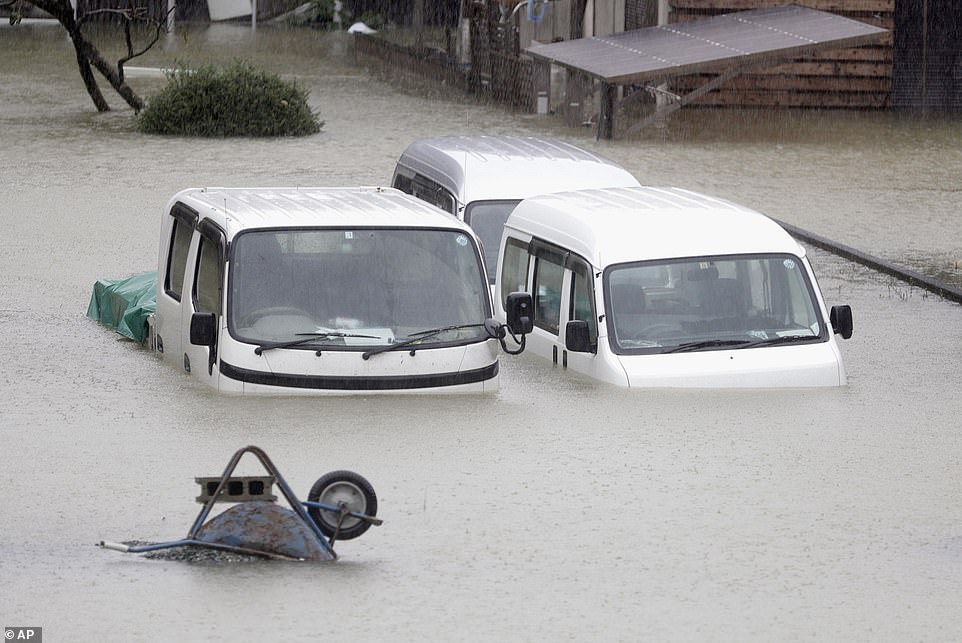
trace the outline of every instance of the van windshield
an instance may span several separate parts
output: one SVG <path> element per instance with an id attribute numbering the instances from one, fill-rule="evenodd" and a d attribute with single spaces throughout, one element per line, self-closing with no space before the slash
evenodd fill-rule
<path id="1" fill-rule="evenodd" d="M 781 344 L 825 341 L 829 335 L 821 318 L 804 263 L 800 258 L 785 254 L 707 257 L 673 261 L 651 261 L 617 265 L 606 270 L 604 281 L 609 339 L 613 352 L 620 354 L 681 352 L 707 350 L 750 348 Z"/>
<path id="2" fill-rule="evenodd" d="M 520 200 L 500 200 L 496 201 L 476 201 L 467 205 L 463 218 L 479 237 L 483 249 L 485 266 L 490 283 L 495 283 L 495 279 L 501 239 L 505 222 Z"/>
<path id="3" fill-rule="evenodd" d="M 316 349 L 321 346 L 353 350 L 365 350 L 407 339 L 428 329 L 447 328 L 451 330 L 425 337 L 417 346 L 470 342 L 487 338 L 482 322 L 491 315 L 488 290 L 483 278 L 478 250 L 473 237 L 458 230 L 345 228 L 341 229 L 294 229 L 244 232 L 236 236 L 230 248 L 228 322 L 231 335 L 240 341 L 269 345 L 280 342 L 293 348 Z"/>

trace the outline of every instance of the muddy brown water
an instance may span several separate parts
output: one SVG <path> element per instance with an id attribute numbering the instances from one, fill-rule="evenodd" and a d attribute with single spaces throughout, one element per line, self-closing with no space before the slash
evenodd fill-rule
<path id="1" fill-rule="evenodd" d="M 914 119 L 882 114 L 798 114 L 680 113 L 668 129 L 625 141 L 597 142 L 591 130 L 568 130 L 553 119 L 515 113 L 393 78 L 354 61 L 348 37 L 221 24 L 168 38 L 137 65 L 156 67 L 242 58 L 304 82 L 326 126 L 316 137 L 274 140 L 186 140 L 137 135 L 124 108 L 97 115 L 83 90 L 66 36 L 53 25 L 0 26 L 0 336 L 3 358 L 0 428 L 0 620 L 4 626 L 43 626 L 46 640 L 378 641 L 385 640 L 505 641 L 770 640 L 956 641 L 962 638 L 962 402 L 959 395 L 962 317 L 961 307 L 823 252 L 811 251 L 827 302 L 853 305 L 856 335 L 842 345 L 851 384 L 829 391 L 621 391 L 564 374 L 527 356 L 502 358 L 502 391 L 487 397 L 374 397 L 237 399 L 216 395 L 84 317 L 93 282 L 155 268 L 160 211 L 172 193 L 189 186 L 386 184 L 399 152 L 415 138 L 439 134 L 486 133 L 560 136 L 624 163 L 643 183 L 676 185 L 724 196 L 883 258 L 956 275 L 962 256 L 962 123 L 957 119 Z M 299 495 L 327 470 L 349 468 L 368 476 L 378 492 L 384 526 L 337 547 L 342 559 L 334 564 L 186 564 L 103 551 L 93 546 L 98 540 L 167 540 L 183 537 L 197 513 L 195 476 L 218 474 L 237 447 L 263 446 Z M 161 82 L 145 76 L 132 81 L 148 96 Z"/>

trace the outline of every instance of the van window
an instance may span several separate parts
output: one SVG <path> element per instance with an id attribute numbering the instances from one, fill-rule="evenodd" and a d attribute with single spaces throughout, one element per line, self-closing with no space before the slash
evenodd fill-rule
<path id="1" fill-rule="evenodd" d="M 222 300 L 223 268 L 218 247 L 216 243 L 207 238 L 202 236 L 200 240 L 200 245 L 194 287 L 194 299 L 196 311 L 201 312 L 212 312 L 220 316 L 222 310 Z"/>
<path id="2" fill-rule="evenodd" d="M 506 305 L 507 297 L 511 292 L 527 291 L 529 256 L 527 243 L 523 243 L 514 238 L 508 238 L 506 244 L 501 275 L 501 295 L 502 306 Z"/>
<path id="3" fill-rule="evenodd" d="M 394 178 L 393 187 L 406 193 L 411 194 L 413 193 L 412 180 L 410 177 L 397 173 Z"/>
<path id="4" fill-rule="evenodd" d="M 474 201 L 465 208 L 464 220 L 473 229 L 480 239 L 484 253 L 485 265 L 489 278 L 493 283 L 496 272 L 498 255 L 505 222 L 510 214 L 520 201 L 516 200 L 504 200 L 500 201 Z"/>
<path id="5" fill-rule="evenodd" d="M 329 348 L 351 350 L 356 346 L 389 345 L 397 338 L 412 338 L 434 328 L 451 327 L 447 332 L 426 334 L 418 347 L 454 342 L 467 343 L 487 340 L 483 323 L 490 315 L 489 287 L 482 278 L 480 255 L 472 235 L 458 229 L 396 228 L 255 229 L 236 235 L 231 245 L 228 319 L 231 335 L 245 342 L 290 340 L 300 333 L 333 333 L 322 342 Z"/>
<path id="6" fill-rule="evenodd" d="M 457 215 L 457 210 L 456 201 L 452 194 L 440 186 L 432 182 L 424 185 L 415 180 L 415 189 L 414 196 L 423 200 L 451 214 Z"/>
<path id="7" fill-rule="evenodd" d="M 616 354 L 657 353 L 775 345 L 779 343 L 811 343 L 828 340 L 827 326 L 821 321 L 813 289 L 801 259 L 788 254 L 756 254 L 641 262 L 608 267 L 605 276 L 606 316 L 612 349 Z"/>
<path id="8" fill-rule="evenodd" d="M 559 332 L 562 288 L 564 273 L 563 259 L 556 255 L 547 253 L 540 253 L 535 262 L 534 279 L 535 306 L 534 319 L 534 324 L 557 335 Z"/>
<path id="9" fill-rule="evenodd" d="M 569 319 L 583 320 L 587 322 L 592 345 L 597 343 L 597 317 L 595 313 L 593 286 L 590 270 L 584 262 L 577 260 L 571 263 L 572 274 Z"/>
<path id="10" fill-rule="evenodd" d="M 167 294 L 179 301 L 181 300 L 182 290 L 189 247 L 193 229 L 180 219 L 174 219 L 169 252 L 167 270 L 165 278 L 165 290 Z"/>
<path id="11" fill-rule="evenodd" d="M 451 193 L 439 184 L 417 173 L 411 178 L 398 173 L 395 177 L 393 187 L 435 206 L 449 213 L 457 215 L 457 201 Z"/>

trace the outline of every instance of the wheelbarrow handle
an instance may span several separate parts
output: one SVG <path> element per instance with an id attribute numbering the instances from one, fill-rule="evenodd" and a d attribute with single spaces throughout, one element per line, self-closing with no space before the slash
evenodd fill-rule
<path id="1" fill-rule="evenodd" d="M 127 553 L 130 551 L 130 547 L 124 544 L 107 541 L 100 541 L 98 544 L 99 547 L 106 549 Z"/>

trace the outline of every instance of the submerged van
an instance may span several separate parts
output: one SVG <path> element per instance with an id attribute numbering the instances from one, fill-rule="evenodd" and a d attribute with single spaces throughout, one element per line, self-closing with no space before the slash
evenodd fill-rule
<path id="1" fill-rule="evenodd" d="M 820 387 L 845 385 L 846 373 L 835 335 L 852 336 L 852 315 L 849 306 L 826 307 L 803 247 L 772 219 L 734 203 L 676 188 L 639 187 L 576 191 L 527 198 L 513 210 L 505 225 L 496 283 L 498 315 L 505 316 L 508 292 L 525 291 L 533 295 L 533 330 L 527 337 L 527 352 L 587 376 L 624 387 Z"/>
<path id="2" fill-rule="evenodd" d="M 218 390 L 231 393 L 420 392 L 476 392 L 496 390 L 499 382 L 498 344 L 504 345 L 504 329 L 492 317 L 490 292 L 477 239 L 467 224 L 398 190 L 377 188 L 187 189 L 173 196 L 162 215 L 156 284 L 156 310 L 148 319 L 149 344 L 168 361 Z M 516 298 L 523 313 L 530 303 Z M 526 327 L 515 320 L 514 331 Z"/>
<path id="3" fill-rule="evenodd" d="M 423 139 L 410 144 L 398 159 L 392 182 L 393 187 L 413 195 L 461 218 L 472 227 L 482 242 L 487 270 L 493 284 L 503 226 L 509 214 L 522 199 L 541 194 L 587 188 L 638 186 L 638 181 L 623 167 L 601 156 L 560 140 L 527 137 L 483 136 L 449 136 Z"/>

